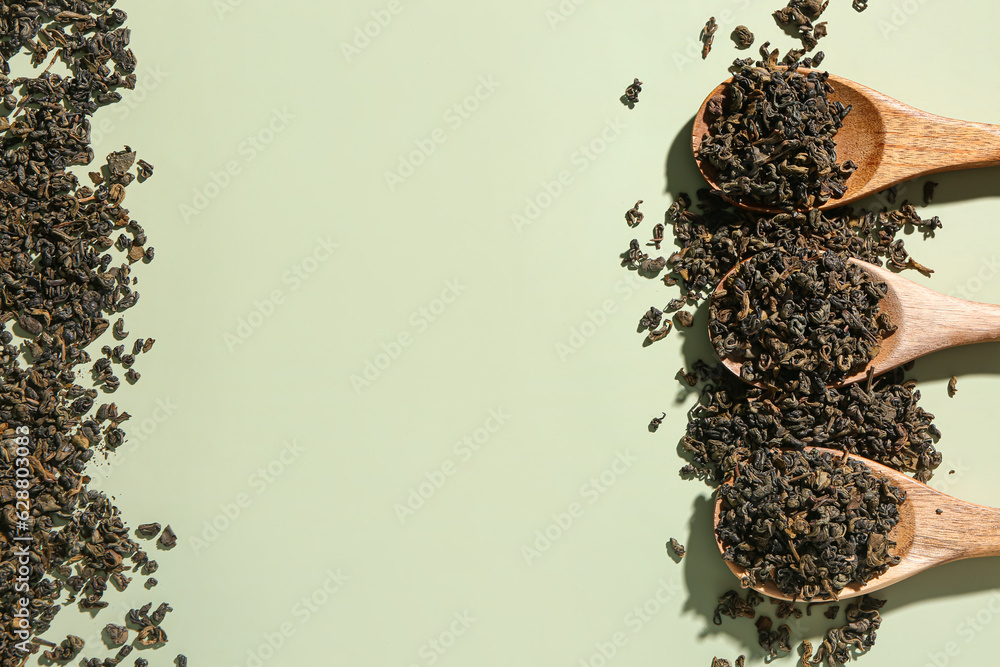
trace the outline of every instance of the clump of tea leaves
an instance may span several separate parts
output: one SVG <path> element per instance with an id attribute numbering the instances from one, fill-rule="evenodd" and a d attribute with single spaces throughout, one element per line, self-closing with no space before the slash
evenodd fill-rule
<path id="1" fill-rule="evenodd" d="M 880 313 L 880 302 L 887 293 L 886 283 L 872 279 L 866 271 L 830 251 L 815 259 L 780 251 L 764 251 L 742 263 L 727 276 L 713 296 L 709 311 L 709 329 L 713 344 L 720 357 L 742 361 L 741 376 L 747 382 L 764 384 L 791 391 L 805 389 L 812 393 L 827 384 L 835 384 L 860 371 L 879 354 L 883 339 L 896 330 L 886 313 Z"/>
<path id="2" fill-rule="evenodd" d="M 72 606 L 93 615 L 109 605 L 105 593 L 125 590 L 137 568 L 148 577 L 158 566 L 133 538 L 115 502 L 90 484 L 87 466 L 97 451 L 112 452 L 124 442 L 128 413 L 101 399 L 121 387 L 120 375 L 136 381 L 135 354 L 148 351 L 152 339 L 126 353 L 123 314 L 140 300 L 132 265 L 151 261 L 155 254 L 144 229 L 124 205 L 126 188 L 151 176 L 153 167 L 127 146 L 96 163 L 91 134 L 93 116 L 137 86 L 137 59 L 131 48 L 126 12 L 114 8 L 115 0 L 34 0 L 3 4 L 0 22 L 0 100 L 7 112 L 0 115 L 0 399 L 0 572 L 0 606 L 4 611 L 4 634 L 0 646 L 0 666 L 21 665 L 44 645 L 44 659 L 60 662 L 75 660 L 84 646 L 82 638 L 70 635 L 59 645 L 42 639 L 60 610 Z M 94 361 L 87 349 L 105 332 L 123 343 Z M 11 61 L 26 51 L 31 63 L 20 63 L 24 76 L 13 75 Z M 133 647 L 125 643 L 116 658 L 107 658 L 100 664 L 117 665 Z M 86 186 L 74 172 L 85 166 L 91 169 Z M 165 633 L 150 631 L 159 641 L 166 641 Z"/>
<path id="3" fill-rule="evenodd" d="M 858 652 L 865 653 L 873 647 L 882 620 L 880 610 L 887 601 L 865 595 L 858 600 L 849 605 L 846 610 L 847 625 L 828 630 L 824 639 L 809 663 L 813 665 L 825 664 L 829 667 L 848 663 Z M 803 666 L 809 661 L 812 653 L 812 645 L 804 642 L 806 646 L 803 651 Z"/>
<path id="4" fill-rule="evenodd" d="M 821 597 L 834 598 L 850 583 L 867 582 L 900 561 L 891 551 L 895 545 L 888 535 L 899 520 L 899 506 L 905 499 L 905 493 L 858 461 L 815 450 L 797 451 L 762 449 L 738 465 L 731 483 L 720 486 L 721 508 L 717 532 L 726 560 L 746 569 L 747 585 L 754 586 L 772 581 L 783 594 L 805 600 Z"/>
<path id="5" fill-rule="evenodd" d="M 784 212 L 771 215 L 736 208 L 707 189 L 697 191 L 697 204 L 687 194 L 681 193 L 666 214 L 673 225 L 674 238 L 680 249 L 669 257 L 670 274 L 667 279 L 680 283 L 687 301 L 694 303 L 708 296 L 726 274 L 741 261 L 765 250 L 778 249 L 807 256 L 832 251 L 846 258 L 851 257 L 880 266 L 885 262 L 896 269 L 913 268 L 925 273 L 931 271 L 912 259 L 899 235 L 908 225 L 930 237 L 943 225 L 937 216 L 923 220 L 912 204 L 904 203 L 896 210 L 871 211 L 846 207 L 830 211 Z"/>
<path id="6" fill-rule="evenodd" d="M 698 158 L 715 170 L 720 191 L 734 200 L 787 210 L 813 208 L 845 195 L 847 178 L 858 168 L 851 160 L 838 163 L 834 138 L 852 108 L 827 98 L 833 90 L 826 72 L 815 71 L 799 72 L 797 62 L 785 67 L 777 64 L 777 51 L 768 52 L 766 43 L 761 49 L 762 60 L 753 65 L 739 59 L 733 64 L 734 77 L 722 93 L 708 103 L 709 127 L 700 144 Z"/>
<path id="7" fill-rule="evenodd" d="M 690 411 L 687 432 L 681 439 L 681 449 L 695 461 L 682 468 L 682 473 L 697 475 L 718 483 L 735 474 L 736 466 L 761 448 L 798 448 L 816 446 L 849 452 L 904 472 L 914 473 L 915 480 L 927 483 L 942 459 L 933 442 L 942 435 L 933 422 L 935 416 L 919 406 L 920 393 L 914 380 L 903 381 L 903 370 L 897 369 L 875 378 L 870 387 L 855 383 L 839 388 L 824 388 L 822 392 L 807 396 L 748 385 L 719 365 L 711 366 L 696 362 L 694 378 L 703 383 L 699 403 Z"/>

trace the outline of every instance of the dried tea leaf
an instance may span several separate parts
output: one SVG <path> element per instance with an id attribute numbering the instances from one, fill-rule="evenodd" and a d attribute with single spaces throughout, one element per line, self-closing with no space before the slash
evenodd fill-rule
<path id="1" fill-rule="evenodd" d="M 679 543 L 676 539 L 671 537 L 669 540 L 669 547 L 678 558 L 683 558 L 686 554 L 686 550 L 684 546 Z"/>

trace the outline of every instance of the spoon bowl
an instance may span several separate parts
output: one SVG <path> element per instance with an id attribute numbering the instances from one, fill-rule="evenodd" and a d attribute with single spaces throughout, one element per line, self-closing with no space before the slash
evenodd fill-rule
<path id="1" fill-rule="evenodd" d="M 859 167 L 847 181 L 847 189 L 843 197 L 829 200 L 816 208 L 829 209 L 848 204 L 907 180 L 943 171 L 1000 165 L 1000 126 L 956 120 L 926 113 L 849 79 L 830 74 L 828 81 L 834 89 L 828 99 L 853 107 L 835 137 L 838 162 L 853 160 Z M 714 97 L 724 93 L 732 77 L 715 88 L 702 105 L 695 117 L 692 134 L 692 149 L 699 169 L 713 189 L 719 189 L 718 173 L 708 161 L 698 159 L 701 142 L 715 118 L 708 111 L 708 103 Z M 777 213 L 778 209 L 725 197 L 731 203 L 753 211 Z M 799 68 L 804 74 L 810 70 Z"/>
<path id="2" fill-rule="evenodd" d="M 1000 341 L 1000 306 L 973 302 L 941 294 L 920 285 L 884 268 L 852 258 L 849 262 L 865 270 L 872 279 L 886 283 L 888 290 L 880 305 L 881 311 L 887 313 L 891 321 L 897 328 L 895 332 L 883 338 L 880 351 L 872 361 L 833 386 L 840 387 L 865 379 L 870 372 L 875 377 L 927 354 L 948 348 L 975 343 Z M 737 377 L 741 377 L 742 360 L 731 356 L 719 357 L 724 366 Z M 738 266 L 725 275 L 716 288 L 716 292 L 725 289 L 725 282 Z"/>
<path id="3" fill-rule="evenodd" d="M 900 520 L 887 536 L 897 544 L 892 550 L 892 554 L 900 557 L 900 562 L 866 583 L 855 582 L 841 590 L 837 599 L 845 599 L 874 592 L 938 565 L 967 558 L 1000 555 L 1000 510 L 966 502 L 935 490 L 899 471 L 855 455 L 849 457 L 866 465 L 878 476 L 886 479 L 906 493 L 906 499 L 899 507 Z M 771 597 L 791 601 L 795 599 L 780 591 L 771 580 L 754 587 L 758 592 Z M 717 532 L 722 510 L 722 495 L 717 495 L 714 514 L 714 526 Z M 744 580 L 747 570 L 726 560 L 727 565 L 734 574 Z M 843 456 L 843 452 L 817 447 L 806 447 L 807 451 L 826 452 L 838 457 Z M 724 553 L 724 548 L 715 537 L 720 553 Z"/>

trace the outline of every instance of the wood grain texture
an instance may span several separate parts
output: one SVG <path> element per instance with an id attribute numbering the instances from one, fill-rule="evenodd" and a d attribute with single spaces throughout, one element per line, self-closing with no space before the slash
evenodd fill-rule
<path id="1" fill-rule="evenodd" d="M 883 340 L 881 351 L 869 365 L 879 375 L 927 354 L 952 347 L 1000 340 L 1000 306 L 967 301 L 935 292 L 886 269 L 851 258 L 850 262 L 862 268 L 872 277 L 887 284 L 888 292 L 882 303 L 882 310 L 888 313 L 892 322 L 897 326 L 896 332 Z M 849 384 L 867 376 L 867 368 L 845 379 L 842 384 Z"/>
<path id="2" fill-rule="evenodd" d="M 900 520 L 888 536 L 898 544 L 891 552 L 901 558 L 901 562 L 865 584 L 855 583 L 844 588 L 837 599 L 845 599 L 874 592 L 938 565 L 962 559 L 1000 555 L 1000 510 L 966 502 L 930 488 L 903 473 L 864 458 L 852 455 L 850 457 L 867 465 L 878 475 L 887 478 L 906 493 L 906 499 L 900 507 Z M 769 582 L 754 588 L 761 593 L 781 600 L 792 600 Z M 721 498 L 717 493 L 713 523 L 717 530 L 721 509 Z M 727 565 L 742 582 L 746 570 L 726 560 Z M 822 448 L 808 447 L 804 449 L 831 453 L 836 456 L 842 456 L 843 452 Z M 721 554 L 725 550 L 716 539 Z"/>
<path id="3" fill-rule="evenodd" d="M 1000 165 L 1000 126 L 957 120 L 934 115 L 912 107 L 856 82 L 831 74 L 828 79 L 834 90 L 828 98 L 853 106 L 835 138 L 838 161 L 853 160 L 860 168 L 847 180 L 847 190 L 843 198 L 830 200 L 818 208 L 829 209 L 850 203 L 907 180 L 944 171 Z M 711 123 L 706 110 L 710 98 L 723 92 L 731 78 L 711 91 L 696 115 L 692 133 L 692 150 L 701 173 L 713 188 L 718 188 L 717 172 L 708 162 L 698 159 L 699 146 Z M 742 208 L 764 212 L 772 209 L 739 202 Z"/>

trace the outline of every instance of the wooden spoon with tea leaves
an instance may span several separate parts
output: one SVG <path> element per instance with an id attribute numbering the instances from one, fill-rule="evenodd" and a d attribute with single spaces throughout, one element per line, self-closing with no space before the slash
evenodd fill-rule
<path id="1" fill-rule="evenodd" d="M 828 80 L 834 89 L 828 98 L 853 107 L 835 138 L 838 163 L 851 159 L 859 168 L 847 180 L 847 192 L 839 199 L 831 199 L 817 208 L 828 209 L 847 204 L 913 178 L 944 171 L 1000 165 L 1000 126 L 951 119 L 926 113 L 853 81 L 831 74 Z M 701 142 L 715 116 L 708 115 L 709 100 L 723 93 L 732 78 L 716 87 L 702 105 L 695 118 L 692 135 L 693 151 L 700 171 L 713 189 L 719 189 L 716 170 L 708 162 L 697 159 Z M 768 207 L 739 202 L 743 208 L 759 211 L 770 211 Z"/>
<path id="2" fill-rule="evenodd" d="M 871 593 L 938 565 L 962 559 L 1000 555 L 1000 510 L 966 502 L 935 490 L 899 471 L 858 456 L 849 457 L 870 467 L 876 475 L 887 478 L 906 494 L 906 499 L 899 507 L 900 520 L 887 536 L 897 544 L 890 552 L 901 559 L 897 565 L 890 566 L 886 572 L 864 584 L 856 583 L 847 586 L 839 593 L 839 600 Z M 777 599 L 788 600 L 793 599 L 781 592 L 772 581 L 753 587 L 761 593 Z M 714 514 L 714 525 L 717 530 L 719 525 L 722 501 L 721 495 L 717 495 Z M 726 560 L 730 569 L 742 580 L 746 573 L 746 569 Z M 822 448 L 806 448 L 842 457 L 843 452 Z M 715 537 L 721 554 L 725 549 Z"/>
<path id="3" fill-rule="evenodd" d="M 843 386 L 866 378 L 870 372 L 875 377 L 927 354 L 948 348 L 976 343 L 1000 341 L 1000 305 L 973 302 L 941 294 L 920 285 L 886 269 L 853 258 L 848 260 L 866 271 L 872 279 L 887 283 L 888 291 L 881 303 L 881 311 L 887 313 L 897 330 L 883 339 L 879 353 L 869 364 L 850 375 L 835 386 Z M 724 366 L 737 376 L 741 376 L 742 359 L 727 356 L 720 358 Z M 738 267 L 734 267 L 720 282 L 715 291 L 724 290 L 725 281 Z"/>

